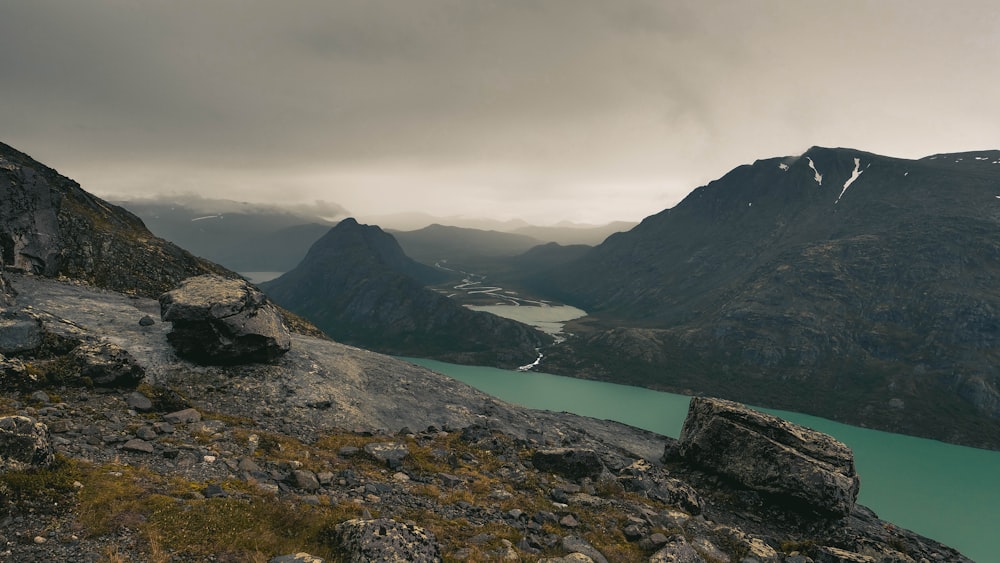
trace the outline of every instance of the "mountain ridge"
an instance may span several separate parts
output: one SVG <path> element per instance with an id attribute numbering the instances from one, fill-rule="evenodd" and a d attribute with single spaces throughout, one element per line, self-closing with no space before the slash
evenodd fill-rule
<path id="1" fill-rule="evenodd" d="M 614 235 L 565 268 L 533 282 L 534 289 L 582 308 L 616 328 L 588 333 L 549 355 L 543 368 L 688 392 L 706 392 L 889 430 L 992 448 L 1000 448 L 1000 375 L 997 370 L 1000 341 L 1000 300 L 994 288 L 1000 277 L 1000 243 L 996 236 L 1000 215 L 1000 166 L 992 151 L 973 158 L 897 159 L 855 150 L 814 147 L 801 156 L 765 159 L 737 167 L 719 179 L 697 189 L 675 207 L 650 216 L 631 231 Z"/>

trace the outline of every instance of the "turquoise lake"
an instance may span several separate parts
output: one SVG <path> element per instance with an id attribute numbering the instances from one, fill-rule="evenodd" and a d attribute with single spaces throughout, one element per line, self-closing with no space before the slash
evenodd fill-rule
<path id="1" fill-rule="evenodd" d="M 761 409 L 793 422 L 833 435 L 853 449 L 857 470 L 861 477 L 860 503 L 872 508 L 881 518 L 952 546 L 977 562 L 1000 561 L 1000 535 L 995 531 L 1000 519 L 1000 452 L 957 446 L 936 441 L 854 427 L 799 413 Z M 595 418 L 614 420 L 677 438 L 687 411 L 690 397 L 611 383 L 583 380 L 535 372 L 521 372 L 482 367 L 456 365 L 430 360 L 405 358 L 411 362 L 457 379 L 503 400 L 530 408 L 570 412 Z"/>

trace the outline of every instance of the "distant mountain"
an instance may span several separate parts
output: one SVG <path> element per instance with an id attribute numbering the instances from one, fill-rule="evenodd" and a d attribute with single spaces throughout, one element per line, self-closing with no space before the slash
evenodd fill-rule
<path id="1" fill-rule="evenodd" d="M 294 269 L 275 280 L 262 284 L 262 288 L 276 302 L 312 321 L 335 340 L 393 354 L 432 357 L 462 363 L 474 363 L 510 367 L 530 363 L 536 356 L 536 348 L 550 342 L 551 338 L 523 324 L 466 308 L 423 286 L 441 281 L 446 274 L 407 258 L 393 237 L 375 226 L 362 225 L 352 218 L 341 222 L 314 244 L 303 261 Z"/>
<path id="2" fill-rule="evenodd" d="M 462 264 L 487 258 L 506 257 L 518 255 L 544 242 L 529 236 L 500 232 L 440 225 L 436 224 L 414 231 L 391 231 L 406 254 L 416 260 L 428 264 L 443 260 Z"/>
<path id="3" fill-rule="evenodd" d="M 214 264 L 196 257 L 172 243 L 154 236 L 138 217 L 85 191 L 74 181 L 7 145 L 0 143 L 0 255 L 4 267 L 50 277 L 63 276 L 84 281 L 103 288 L 155 297 L 172 288 L 183 278 L 206 273 L 234 274 Z"/>
<path id="4" fill-rule="evenodd" d="M 578 260 L 533 280 L 532 288 L 592 312 L 609 329 L 584 335 L 547 357 L 546 369 L 691 392 L 715 393 L 762 405 L 797 410 L 849 422 L 976 445 L 1000 447 L 1000 244 L 1000 151 L 932 156 L 921 160 L 895 159 L 855 150 L 814 147 L 799 157 L 773 158 L 740 167 L 690 194 L 681 204 L 648 218 L 629 232 L 616 234 Z"/>
<path id="5" fill-rule="evenodd" d="M 558 243 L 562 245 L 588 245 L 593 246 L 601 243 L 609 236 L 615 233 L 628 231 L 637 225 L 633 222 L 618 221 L 602 225 L 584 225 L 569 223 L 552 226 L 529 226 L 516 229 L 510 232 L 526 235 L 542 241 Z"/>
<path id="6" fill-rule="evenodd" d="M 141 217 L 153 232 L 199 255 L 237 271 L 286 271 L 296 265 L 311 245 L 337 221 L 347 215 L 346 210 L 335 204 L 321 202 L 311 205 L 284 206 L 249 203 L 187 195 L 139 199 L 117 202 Z"/>

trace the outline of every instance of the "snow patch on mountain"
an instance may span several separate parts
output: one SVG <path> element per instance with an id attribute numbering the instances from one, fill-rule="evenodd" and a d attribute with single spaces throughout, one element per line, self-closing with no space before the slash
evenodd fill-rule
<path id="1" fill-rule="evenodd" d="M 822 185 L 823 176 L 817 169 L 811 157 L 806 157 L 810 168 L 814 171 L 814 178 L 818 185 Z"/>
<path id="2" fill-rule="evenodd" d="M 851 185 L 857 180 L 864 171 L 860 167 L 860 158 L 854 158 L 854 168 L 850 177 L 844 182 L 842 191 L 834 203 L 837 204 Z"/>

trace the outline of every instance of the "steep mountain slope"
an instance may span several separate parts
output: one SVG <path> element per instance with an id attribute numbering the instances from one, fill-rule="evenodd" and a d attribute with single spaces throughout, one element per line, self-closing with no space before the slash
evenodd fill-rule
<path id="1" fill-rule="evenodd" d="M 182 278 L 210 272 L 233 275 L 214 264 L 195 257 L 173 244 L 153 236 L 138 217 L 86 192 L 75 182 L 7 145 L 0 143 L 0 248 L 3 264 L 8 268 L 52 277 L 65 276 L 86 281 L 105 288 L 155 296 L 174 287 Z"/>
<path id="2" fill-rule="evenodd" d="M 550 341 L 549 337 L 522 324 L 488 314 L 469 310 L 423 286 L 442 281 L 444 273 L 407 258 L 391 235 L 374 226 L 360 225 L 352 218 L 341 222 L 313 245 L 306 257 L 294 270 L 261 286 L 274 301 L 309 319 L 336 340 L 394 354 L 434 357 L 465 363 L 512 366 L 529 363 L 537 356 L 534 349 Z"/>
<path id="3" fill-rule="evenodd" d="M 550 370 L 586 370 L 593 376 L 676 389 L 717 393 L 761 404 L 809 412 L 841 420 L 970 444 L 1000 447 L 1000 291 L 1000 155 L 997 151 L 901 160 L 848 149 L 812 148 L 800 157 L 768 159 L 734 169 L 724 177 L 695 191 L 677 206 L 646 219 L 632 231 L 614 235 L 577 262 L 534 284 L 619 326 L 577 341 L 572 350 L 551 356 Z"/>

